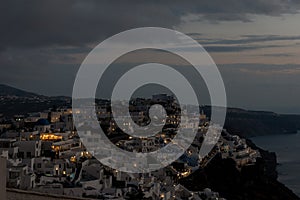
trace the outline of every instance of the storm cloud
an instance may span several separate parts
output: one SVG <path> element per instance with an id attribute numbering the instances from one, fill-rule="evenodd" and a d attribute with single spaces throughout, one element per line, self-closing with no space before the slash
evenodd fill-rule
<path id="1" fill-rule="evenodd" d="M 0 9 L 0 25 L 1 29 L 0 46 L 2 50 L 8 47 L 30 48 L 35 47 L 54 45 L 63 45 L 82 46 L 90 43 L 99 42 L 109 36 L 130 28 L 146 26 L 173 27 L 181 22 L 182 17 L 192 15 L 197 16 L 195 20 L 251 20 L 248 15 L 251 14 L 256 14 L 277 16 L 286 13 L 296 13 L 300 3 L 295 0 L 226 0 L 226 4 L 223 0 L 179 1 L 180 0 L 167 1 L 158 1 L 154 0 L 144 1 L 127 0 L 119 1 L 98 0 L 90 1 L 68 0 L 51 0 L 39 1 L 35 0 L 23 1 L 13 1 L 2 1 Z"/>
<path id="2" fill-rule="evenodd" d="M 104 0 L 91 0 L 87 1 L 77 0 L 30 0 L 24 1 L 7 0 L 1 1 L 0 12 L 0 78 L 2 83 L 46 95 L 71 95 L 74 80 L 80 64 L 93 47 L 107 38 L 122 31 L 133 28 L 151 26 L 170 28 L 187 33 L 202 44 L 209 53 L 213 53 L 220 67 L 228 91 L 229 105 L 251 107 L 253 100 L 259 108 L 268 108 L 272 109 L 284 102 L 295 106 L 300 99 L 299 95 L 289 102 L 282 99 L 276 103 L 274 96 L 280 93 L 284 95 L 291 95 L 284 91 L 290 84 L 291 89 L 287 92 L 295 91 L 298 87 L 299 66 L 293 67 L 287 65 L 277 66 L 275 70 L 269 66 L 264 65 L 264 59 L 269 61 L 279 57 L 283 61 L 287 56 L 291 62 L 298 63 L 299 55 L 290 44 L 300 40 L 300 32 L 289 32 L 285 35 L 280 32 L 256 31 L 256 29 L 269 24 L 265 21 L 259 25 L 254 22 L 267 18 L 275 19 L 281 29 L 282 18 L 289 16 L 298 16 L 300 5 L 299 0 L 192 0 L 188 1 L 172 0 L 161 1 L 157 0 L 122 0 L 118 1 Z M 248 50 L 252 54 L 250 59 L 261 62 L 251 66 L 243 65 L 241 58 L 247 56 Z M 254 32 L 244 31 L 244 24 L 252 24 Z M 239 65 L 223 66 L 222 62 L 231 64 L 234 60 Z M 237 60 L 227 58 L 228 54 L 236 56 Z M 271 85 L 276 83 L 283 83 L 276 88 Z M 259 60 L 256 55 L 264 58 Z M 208 31 L 202 31 L 208 26 Z M 261 99 L 255 96 L 261 94 Z M 298 18 L 293 26 L 297 25 Z M 272 107 L 267 107 L 270 102 Z M 218 35 L 210 35 L 214 32 Z M 195 51 L 192 47 L 189 51 Z M 290 48 L 288 52 L 284 50 Z"/>

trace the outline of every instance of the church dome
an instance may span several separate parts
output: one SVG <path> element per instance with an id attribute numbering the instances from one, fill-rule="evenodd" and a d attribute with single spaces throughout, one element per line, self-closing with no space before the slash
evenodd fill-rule
<path id="1" fill-rule="evenodd" d="M 49 121 L 46 119 L 39 119 L 36 123 L 36 125 L 43 126 L 50 125 Z"/>

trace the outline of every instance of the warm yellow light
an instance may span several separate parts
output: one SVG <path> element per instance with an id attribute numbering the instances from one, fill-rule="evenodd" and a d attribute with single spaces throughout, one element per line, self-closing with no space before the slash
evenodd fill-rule
<path id="1" fill-rule="evenodd" d="M 189 175 L 191 173 L 187 171 L 188 172 L 185 172 L 181 173 L 181 176 L 185 177 Z"/>
<path id="2" fill-rule="evenodd" d="M 49 133 L 43 133 L 45 134 L 41 134 L 40 139 L 44 141 L 49 141 L 62 140 L 63 139 L 62 136 Z"/>
<path id="3" fill-rule="evenodd" d="M 71 162 L 76 162 L 76 156 L 72 156 L 70 159 Z"/>

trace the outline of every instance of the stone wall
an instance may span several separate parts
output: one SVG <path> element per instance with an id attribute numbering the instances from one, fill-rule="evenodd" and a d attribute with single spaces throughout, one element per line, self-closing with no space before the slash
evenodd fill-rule
<path id="1" fill-rule="evenodd" d="M 0 200 L 6 199 L 6 158 L 4 158 L 0 157 Z"/>
<path id="2" fill-rule="evenodd" d="M 90 200 L 92 199 L 80 198 L 72 197 L 68 197 L 60 195 L 53 195 L 40 193 L 36 192 L 26 191 L 15 189 L 7 189 L 6 192 L 7 200 L 27 200 L 25 199 L 32 200 Z"/>

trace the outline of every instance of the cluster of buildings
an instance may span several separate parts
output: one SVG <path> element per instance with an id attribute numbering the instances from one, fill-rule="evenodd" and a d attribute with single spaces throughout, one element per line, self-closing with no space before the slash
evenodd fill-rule
<path id="1" fill-rule="evenodd" d="M 248 146 L 246 142 L 246 139 L 242 138 L 241 138 L 237 135 L 233 135 L 229 134 L 226 130 L 223 130 L 221 139 L 220 140 L 217 146 L 218 151 L 221 152 L 223 158 L 230 158 L 234 159 L 237 164 L 237 167 L 240 168 L 243 166 L 247 165 L 251 165 L 255 163 L 257 158 L 261 156 L 259 150 L 255 150 Z"/>
<path id="2" fill-rule="evenodd" d="M 80 139 L 73 123 L 72 114 L 72 109 L 64 107 L 36 113 L 29 113 L 25 115 L 17 115 L 10 119 L 0 114 L 0 156 L 6 160 L 6 187 L 30 191 L 69 196 L 74 197 L 86 197 L 98 199 L 151 199 L 155 200 L 184 199 L 220 199 L 219 194 L 208 189 L 201 191 L 191 191 L 179 184 L 179 180 L 186 177 L 209 162 L 217 153 L 221 153 L 223 157 L 231 157 L 237 161 L 237 166 L 253 163 L 260 154 L 247 146 L 245 141 L 237 136 L 232 136 L 224 131 L 212 153 L 203 158 L 199 157 L 199 151 L 209 125 L 208 119 L 203 112 L 200 116 L 194 113 L 188 113 L 189 117 L 181 119 L 183 127 L 192 131 L 199 130 L 193 143 L 179 159 L 166 168 L 142 174 L 125 173 L 102 165 L 94 156 L 94 152 L 88 151 Z M 106 129 L 107 134 L 118 147 L 125 150 L 145 153 L 155 151 L 167 145 L 173 138 L 180 123 L 177 106 L 173 98 L 167 95 L 153 95 L 154 103 L 161 103 L 167 106 L 168 117 L 161 122 L 166 124 L 161 133 L 148 138 L 137 138 L 120 134 L 120 130 L 112 119 L 112 113 L 107 106 L 107 102 L 103 101 L 96 109 L 102 120 L 101 127 Z M 134 116 L 140 123 L 144 123 L 148 120 L 145 112 L 148 108 L 145 104 L 145 99 L 135 99 L 131 103 Z M 128 130 L 132 129 L 132 125 L 124 118 L 123 124 Z M 123 161 L 124 164 L 131 161 Z"/>

